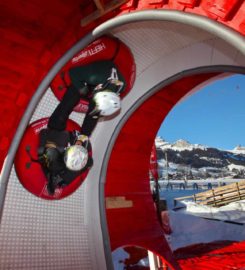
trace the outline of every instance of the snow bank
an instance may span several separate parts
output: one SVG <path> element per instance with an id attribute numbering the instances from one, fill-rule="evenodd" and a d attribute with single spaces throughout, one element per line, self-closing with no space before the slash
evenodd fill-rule
<path id="1" fill-rule="evenodd" d="M 208 243 L 216 241 L 228 240 L 233 241 L 240 241 L 245 240 L 245 233 L 244 226 L 213 220 L 209 220 L 192 215 L 187 212 L 178 212 L 170 211 L 169 213 L 170 223 L 172 231 L 172 234 L 166 237 L 171 248 L 173 250 L 195 244 L 204 243 Z"/>
<path id="2" fill-rule="evenodd" d="M 234 202 L 224 206 L 218 208 L 209 206 L 196 204 L 195 202 L 186 201 L 182 201 L 183 205 L 184 203 L 186 207 L 186 213 L 201 217 L 217 219 L 225 221 L 234 221 L 242 223 L 245 223 L 245 200 L 241 200 L 243 201 Z"/>

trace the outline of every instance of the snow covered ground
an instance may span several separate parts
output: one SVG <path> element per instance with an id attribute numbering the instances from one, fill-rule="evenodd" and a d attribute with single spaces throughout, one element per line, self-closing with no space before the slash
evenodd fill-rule
<path id="1" fill-rule="evenodd" d="M 128 266 L 127 270 L 128 269 L 130 269 L 128 263 L 126 263 L 129 259 L 130 261 L 130 254 L 125 251 L 124 248 L 119 248 L 112 252 L 113 263 L 114 267 L 115 270 L 125 270 L 125 267 Z M 136 266 L 141 266 L 141 269 L 145 269 L 143 268 L 146 267 L 146 270 L 149 266 L 149 261 L 148 257 L 144 257 L 146 258 L 141 258 L 139 261 L 135 260 L 135 263 L 132 264 L 132 267 L 138 265 Z M 140 250 L 142 248 L 136 247 Z"/>
<path id="2" fill-rule="evenodd" d="M 186 190 L 180 189 L 162 189 L 160 194 L 162 199 L 166 199 L 168 206 L 168 212 L 169 220 L 172 232 L 170 235 L 165 235 L 171 249 L 174 251 L 180 248 L 187 247 L 194 244 L 209 243 L 226 240 L 231 241 L 241 241 L 245 240 L 245 200 L 237 202 L 231 203 L 228 205 L 217 208 L 199 205 L 190 201 L 183 201 L 178 204 L 178 208 L 175 208 L 174 203 L 174 198 L 186 196 L 203 191 L 205 190 L 187 189 Z M 130 255 L 122 249 L 118 249 L 113 252 L 114 269 L 123 270 L 124 268 L 124 262 Z M 148 265 L 148 260 L 146 259 L 139 262 L 139 265 L 144 266 Z"/>
<path id="3" fill-rule="evenodd" d="M 182 203 L 187 206 L 186 207 L 185 212 L 188 214 L 206 218 L 218 219 L 224 221 L 233 221 L 239 223 L 245 224 L 245 200 L 241 200 L 243 201 L 233 202 L 227 205 L 223 206 L 219 208 L 203 205 L 199 205 L 193 202 L 187 201 L 183 201 Z"/>
<path id="4" fill-rule="evenodd" d="M 124 261 L 129 258 L 129 254 L 126 252 L 125 252 L 123 248 L 120 248 L 116 249 L 116 250 L 112 252 L 112 256 L 113 260 L 114 269 L 118 270 L 122 270 L 126 269 L 123 267 L 125 266 Z"/>
<path id="5" fill-rule="evenodd" d="M 167 238 L 171 248 L 173 250 L 195 244 L 204 243 L 210 243 L 216 241 L 230 240 L 231 241 L 240 241 L 245 240 L 245 200 L 243 201 L 235 202 L 225 206 L 218 208 L 207 206 L 202 206 L 190 201 L 182 201 L 177 206 L 181 208 L 174 210 L 173 198 L 191 195 L 198 192 L 197 190 L 166 190 L 161 193 L 161 197 L 166 199 L 169 207 L 169 216 L 172 233 Z"/>
<path id="6" fill-rule="evenodd" d="M 167 238 L 170 246 L 173 251 L 179 248 L 201 243 L 210 243 L 216 241 L 230 240 L 231 241 L 240 241 L 245 240 L 245 234 L 244 225 L 239 225 L 216 220 L 211 220 L 192 215 L 190 212 L 186 212 L 182 211 L 180 212 L 170 211 L 169 215 L 172 232 Z"/>

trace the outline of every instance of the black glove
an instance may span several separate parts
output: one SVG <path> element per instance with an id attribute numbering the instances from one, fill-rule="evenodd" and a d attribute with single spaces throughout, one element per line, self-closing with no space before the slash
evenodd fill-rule
<path id="1" fill-rule="evenodd" d="M 58 174 L 55 174 L 51 172 L 48 175 L 48 179 L 47 190 L 49 194 L 50 195 L 54 195 L 55 189 L 58 187 L 63 187 L 64 185 L 64 181 L 62 177 Z"/>
<path id="2" fill-rule="evenodd" d="M 64 170 L 65 166 L 63 159 L 63 154 L 56 148 L 46 148 L 44 152 L 45 162 L 46 160 L 46 165 L 48 169 L 49 170 L 55 174 L 56 174 L 61 171 Z"/>

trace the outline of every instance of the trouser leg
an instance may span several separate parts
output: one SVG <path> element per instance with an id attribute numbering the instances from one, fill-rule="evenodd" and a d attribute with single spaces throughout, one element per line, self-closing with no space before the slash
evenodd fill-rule
<path id="1" fill-rule="evenodd" d="M 81 97 L 81 96 L 78 90 L 72 85 L 70 86 L 69 86 L 66 92 L 61 101 L 54 111 L 49 119 L 48 126 L 51 129 L 59 130 L 60 131 L 65 130 L 67 121 L 69 117 L 74 108 L 78 103 Z"/>
<path id="2" fill-rule="evenodd" d="M 99 115 L 98 114 L 94 115 L 89 114 L 94 110 L 95 106 L 95 102 L 91 99 L 89 103 L 88 111 L 87 112 L 82 125 L 81 128 L 81 134 L 85 135 L 89 137 L 93 131 L 96 126 L 97 123 L 99 119 Z"/>

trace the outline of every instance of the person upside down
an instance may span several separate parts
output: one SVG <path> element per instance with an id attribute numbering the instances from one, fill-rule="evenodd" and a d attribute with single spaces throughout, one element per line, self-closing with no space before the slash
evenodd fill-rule
<path id="1" fill-rule="evenodd" d="M 42 168 L 48 180 L 47 189 L 49 194 L 53 195 L 57 187 L 64 187 L 68 185 L 79 175 L 93 165 L 93 159 L 88 154 L 91 150 L 89 139 L 100 117 L 113 115 L 120 110 L 120 95 L 125 88 L 125 81 L 115 65 L 112 61 L 105 60 L 95 62 L 87 65 L 71 68 L 69 72 L 71 83 L 68 88 L 61 101 L 56 108 L 49 119 L 48 124 L 48 128 L 41 131 L 40 134 L 39 160 L 41 160 Z M 66 131 L 66 125 L 70 115 L 74 108 L 78 103 L 80 99 L 88 100 L 88 108 L 82 125 L 79 131 L 75 130 L 71 132 Z"/>

